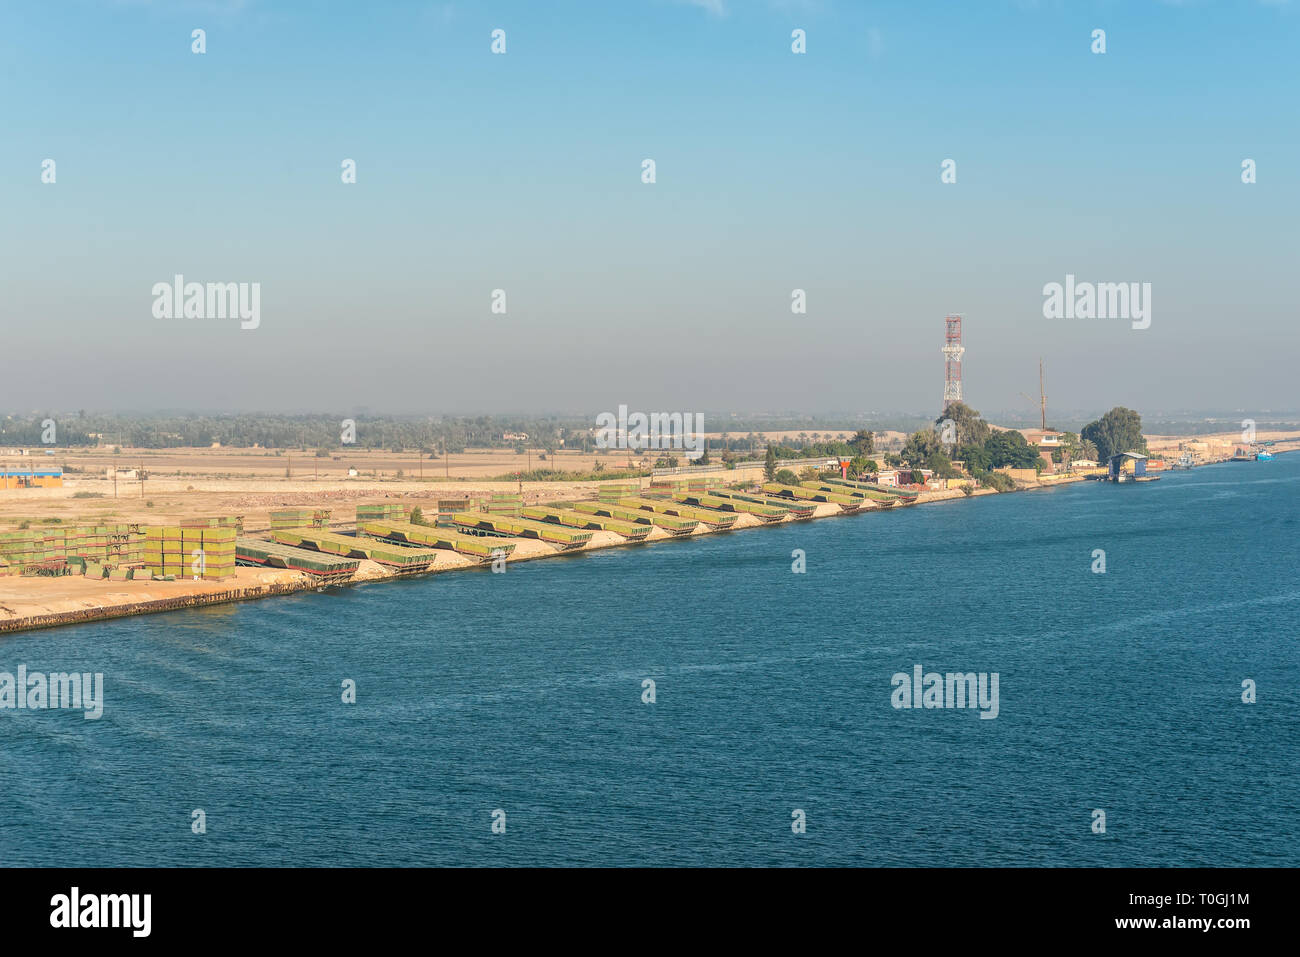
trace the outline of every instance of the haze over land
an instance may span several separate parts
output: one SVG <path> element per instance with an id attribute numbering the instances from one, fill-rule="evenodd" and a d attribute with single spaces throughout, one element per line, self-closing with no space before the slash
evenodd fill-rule
<path id="1" fill-rule="evenodd" d="M 1046 357 L 1053 409 L 1249 409 L 1293 407 L 1295 212 L 1297 4 L 951 4 L 920 20 L 911 4 L 684 3 L 565 3 L 563 18 L 539 4 L 373 4 L 320 16 L 312 3 L 251 3 L 219 7 L 84 3 L 0 9 L 6 135 L 0 170 L 5 192 L 2 408 L 277 409 L 463 413 L 602 409 L 937 410 L 941 394 L 943 314 L 966 314 L 965 397 L 988 415 L 1021 408 L 1034 421 L 1038 356 Z M 257 330 L 218 320 L 158 320 L 151 315 L 150 287 L 179 273 L 194 281 L 261 282 L 263 315 Z M 1118 320 L 1044 320 L 1042 286 L 1070 274 L 1095 282 L 1151 282 L 1154 315 L 1145 331 Z M 191 54 L 190 30 L 207 29 L 207 54 Z M 508 31 L 507 55 L 489 53 L 494 28 Z M 1089 34 L 1107 29 L 1108 53 L 1090 54 Z M 807 30 L 808 53 L 791 54 L 790 31 Z M 956 159 L 958 183 L 940 184 L 940 163 Z M 39 181 L 44 158 L 58 160 L 57 184 Z M 794 288 L 807 290 L 808 314 L 790 313 Z M 488 311 L 495 288 L 508 293 L 507 315 Z M 344 158 L 357 160 L 357 184 L 339 182 Z M 1258 183 L 1240 182 L 1244 158 L 1258 162 Z M 657 182 L 641 183 L 641 161 L 656 160 Z"/>

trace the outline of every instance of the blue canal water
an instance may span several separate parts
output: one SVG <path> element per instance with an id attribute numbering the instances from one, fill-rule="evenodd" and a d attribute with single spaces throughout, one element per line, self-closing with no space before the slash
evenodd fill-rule
<path id="1" fill-rule="evenodd" d="M 1267 463 L 1221 464 L 1134 487 L 1095 483 L 633 547 L 510 567 L 507 573 L 467 572 L 0 638 L 0 670 L 103 672 L 106 711 L 97 722 L 70 711 L 0 711 L 0 863 L 39 865 L 1300 865 L 1300 582 L 1300 454 Z M 891 675 L 926 670 L 999 673 L 999 716 L 989 721 L 973 710 L 893 709 Z M 357 704 L 341 702 L 341 682 L 356 680 Z M 1242 703 L 1242 680 L 1256 681 L 1258 702 Z M 793 549 L 806 552 L 807 574 L 791 572 Z M 191 833 L 192 810 L 205 811 L 207 833 Z M 642 703 L 642 679 L 656 681 L 656 702 Z M 1105 834 L 1091 832 L 1094 808 L 1106 812 Z M 493 810 L 505 811 L 506 833 L 492 834 Z M 794 810 L 806 813 L 806 834 L 792 833 Z M 1094 574 L 1094 549 L 1105 550 L 1106 573 Z"/>

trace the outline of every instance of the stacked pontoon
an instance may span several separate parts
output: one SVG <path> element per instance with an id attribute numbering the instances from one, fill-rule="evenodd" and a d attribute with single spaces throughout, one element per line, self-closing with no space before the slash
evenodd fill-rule
<path id="1" fill-rule="evenodd" d="M 199 577 L 205 580 L 223 580 L 235 575 L 237 524 L 222 518 L 188 520 L 178 525 L 146 527 L 143 560 L 146 568 L 156 577 Z"/>
<path id="2" fill-rule="evenodd" d="M 296 528 L 328 528 L 331 510 L 327 509 L 280 509 L 271 511 L 270 516 L 270 526 L 272 530 Z"/>
<path id="3" fill-rule="evenodd" d="M 791 509 L 784 505 L 769 505 L 728 498 L 724 498 L 698 492 L 679 492 L 672 493 L 672 500 L 684 504 L 696 506 L 714 511 L 744 513 L 752 515 L 764 523 L 779 522 L 792 513 Z"/>
<path id="4" fill-rule="evenodd" d="M 763 490 L 779 499 L 791 498 L 815 502 L 839 504 L 843 511 L 854 511 L 866 507 L 866 499 L 861 496 L 853 496 L 847 488 L 840 492 L 825 491 L 815 488 L 807 488 L 802 485 L 792 486 L 774 482 L 762 484 Z"/>
<path id="5" fill-rule="evenodd" d="M 324 582 L 342 581 L 350 578 L 359 566 L 359 559 L 330 556 L 320 552 L 246 537 L 237 537 L 236 542 L 237 564 L 305 572 Z"/>
<path id="6" fill-rule="evenodd" d="M 418 525 L 396 522 L 368 522 L 357 530 L 376 539 L 399 545 L 410 545 L 453 550 L 458 553 L 483 560 L 494 558 L 499 554 L 507 558 L 516 547 L 514 543 L 504 542 L 489 542 L 480 536 L 463 534 L 446 528 Z"/>
<path id="7" fill-rule="evenodd" d="M 453 514 L 452 519 L 456 527 L 470 534 L 474 534 L 538 539 L 566 550 L 581 547 L 591 540 L 593 532 L 522 518 L 516 518 L 508 515 L 473 512 L 463 512 Z"/>
<path id="8" fill-rule="evenodd" d="M 846 487 L 861 492 L 867 497 L 877 501 L 890 503 L 911 504 L 917 500 L 919 492 L 915 490 L 882 486 L 877 484 L 837 478 L 825 478 L 821 487 L 842 488 Z"/>
<path id="9" fill-rule="evenodd" d="M 89 564 L 98 566 L 125 567 L 140 565 L 143 559 L 144 536 L 136 525 L 115 524 L 90 526 L 47 526 L 39 528 L 0 532 L 0 574 L 19 574 L 25 569 L 36 572 L 61 573 L 63 569 L 79 573 Z"/>
<path id="10" fill-rule="evenodd" d="M 357 504 L 356 509 L 356 523 L 358 530 L 365 522 L 376 521 L 393 521 L 406 523 L 410 521 L 411 506 L 397 503 L 382 503 L 380 504 Z"/>
<path id="11" fill-rule="evenodd" d="M 782 499 L 756 494 L 749 494 L 721 489 L 716 489 L 711 493 L 711 497 L 726 501 L 730 501 L 739 505 L 755 505 L 785 509 L 795 519 L 808 519 L 814 517 L 816 510 L 816 506 L 808 502 L 797 500 L 792 498 Z"/>
<path id="12" fill-rule="evenodd" d="M 581 513 L 610 517 L 618 520 L 658 527 L 675 536 L 691 534 L 698 526 L 700 521 L 656 513 L 622 505 L 597 502 L 575 502 L 574 510 Z"/>
<path id="13" fill-rule="evenodd" d="M 632 523 L 604 516 L 583 513 L 573 509 L 551 505 L 546 506 L 527 507 L 522 510 L 522 517 L 538 521 L 568 526 L 581 529 L 603 530 L 613 532 L 631 541 L 641 541 L 647 538 L 653 526 Z"/>
<path id="14" fill-rule="evenodd" d="M 638 494 L 640 490 L 640 482 L 623 482 L 621 483 L 610 483 L 599 486 L 596 499 L 603 504 L 617 504 L 620 498 Z"/>
<path id="15" fill-rule="evenodd" d="M 657 499 L 637 497 L 627 497 L 619 500 L 619 505 L 628 508 L 638 509 L 695 521 L 716 529 L 727 529 L 733 526 L 739 518 L 737 514 L 705 508 L 686 506 L 668 499 Z"/>
<path id="16" fill-rule="evenodd" d="M 331 532 L 307 528 L 273 530 L 271 534 L 272 539 L 277 543 L 349 558 L 367 559 L 402 572 L 424 571 L 436 561 L 437 553 L 432 549 L 395 547 L 371 538 L 347 536 Z"/>

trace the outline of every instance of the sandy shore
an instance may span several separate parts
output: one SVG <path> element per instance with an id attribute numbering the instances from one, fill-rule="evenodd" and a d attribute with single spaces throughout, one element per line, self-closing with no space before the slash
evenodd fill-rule
<path id="1" fill-rule="evenodd" d="M 113 581 L 75 576 L 47 577 L 0 576 L 0 633 L 123 616 L 198 607 L 208 604 L 247 600 L 320 588 L 319 582 L 304 573 L 239 567 L 234 578 L 221 582 L 193 581 Z M 544 542 L 528 539 L 511 539 L 517 545 L 508 562 L 530 561 L 567 554 Z M 456 553 L 444 551 L 425 575 L 486 565 Z M 374 582 L 398 577 L 374 561 L 362 561 L 351 582 Z M 582 552 L 614 547 L 638 547 L 612 532 L 596 530 Z M 691 535 L 724 534 L 768 525 L 754 516 L 741 513 L 730 530 L 723 532 L 700 525 Z M 968 497 L 957 490 L 920 493 L 918 504 Z M 813 519 L 846 516 L 838 505 L 817 503 Z M 658 541 L 674 537 L 658 527 L 651 529 L 646 541 Z M 976 495 L 997 494 L 985 489 Z M 798 521 L 787 517 L 783 522 Z"/>
<path id="2" fill-rule="evenodd" d="M 275 508 L 308 505 L 335 508 L 333 526 L 351 528 L 355 503 L 400 498 L 436 510 L 436 499 L 520 491 L 520 485 L 469 480 L 448 483 L 404 479 L 381 482 L 318 481 L 210 474 L 206 467 L 227 468 L 239 450 L 198 450 L 189 458 L 174 450 L 159 461 L 180 465 L 181 476 L 149 478 L 141 496 L 139 483 L 118 482 L 118 498 L 110 497 L 112 483 L 100 472 L 69 473 L 64 489 L 0 490 L 0 526 L 56 520 L 65 525 L 128 522 L 163 524 L 193 517 L 227 514 L 243 514 L 250 535 L 269 528 L 269 512 Z M 240 567 L 233 578 L 223 582 L 108 581 L 71 575 L 55 578 L 0 576 L 0 632 L 265 597 L 321 587 L 315 579 L 301 573 Z M 562 483 L 523 483 L 524 500 L 530 503 L 594 497 L 600 481 Z M 1152 451 L 1167 454 L 1191 439 L 1230 454 L 1240 436 L 1227 434 L 1213 437 L 1150 437 Z M 534 560 L 568 554 L 538 540 L 512 539 L 516 544 L 510 562 Z M 426 575 L 481 566 L 474 560 L 447 550 L 441 553 Z M 351 580 L 359 583 L 394 578 L 394 572 L 365 560 Z M 635 546 L 613 532 L 597 531 L 583 550 Z M 1300 447 L 1300 433 L 1260 433 L 1259 440 L 1275 439 L 1277 452 Z M 715 473 L 729 482 L 761 480 L 761 465 Z M 969 497 L 959 490 L 921 492 L 918 505 Z M 763 525 L 755 516 L 741 513 L 731 531 L 743 531 Z M 817 504 L 813 519 L 845 515 L 836 504 Z M 1022 483 L 1021 488 L 1041 488 L 1081 478 L 1072 476 L 1039 483 Z M 654 527 L 646 540 L 655 541 L 673 537 Z M 693 535 L 723 534 L 701 525 Z M 250 458 L 265 458 L 269 454 L 258 449 Z M 979 490 L 974 497 L 998 493 Z"/>
<path id="3" fill-rule="evenodd" d="M 1248 444 L 1240 431 L 1235 431 L 1195 436 L 1146 435 L 1149 451 L 1155 456 L 1163 456 L 1168 464 L 1174 462 L 1183 451 L 1188 451 L 1207 462 L 1221 461 L 1231 457 L 1235 450 Z M 1300 451 L 1300 433 L 1281 431 L 1258 431 L 1255 436 L 1255 442 L 1272 441 L 1276 443 L 1270 450 L 1274 452 Z"/>

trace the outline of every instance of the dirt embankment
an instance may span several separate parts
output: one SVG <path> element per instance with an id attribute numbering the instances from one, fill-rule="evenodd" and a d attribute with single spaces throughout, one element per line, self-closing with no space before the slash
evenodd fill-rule
<path id="1" fill-rule="evenodd" d="M 517 483 L 388 481 L 276 479 L 264 474 L 254 478 L 201 474 L 204 468 L 228 468 L 237 450 L 214 450 L 211 462 L 204 449 L 187 458 L 184 450 L 172 450 L 159 461 L 196 471 L 192 476 L 147 478 L 142 497 L 139 482 L 118 481 L 118 498 L 112 498 L 113 483 L 102 472 L 105 456 L 89 453 L 86 471 L 69 473 L 64 489 L 0 489 L 0 527 L 14 527 L 22 523 L 93 524 L 128 522 L 167 524 L 199 516 L 242 514 L 249 532 L 269 527 L 269 511 L 282 506 L 317 505 L 336 508 L 335 524 L 347 525 L 353 518 L 351 504 L 398 498 L 435 510 L 437 499 L 520 491 Z M 240 567 L 233 578 L 223 582 L 112 581 L 80 577 L 0 577 L 0 632 L 263 597 L 320 587 L 317 581 L 302 573 Z M 540 502 L 593 497 L 600 482 L 523 484 L 525 501 Z M 1230 450 L 1241 436 L 1227 434 L 1215 437 L 1149 437 L 1152 450 L 1167 454 L 1185 442 L 1206 442 L 1208 448 Z M 562 553 L 538 540 L 517 539 L 511 561 L 535 560 Z M 436 573 L 478 565 L 478 561 L 449 551 L 440 555 L 430 571 Z M 1300 448 L 1300 433 L 1258 433 L 1257 441 L 1276 440 L 1275 452 Z M 362 561 L 354 581 L 376 581 L 394 577 L 383 565 Z M 598 530 L 584 550 L 628 546 L 622 536 Z M 926 503 L 967 497 L 959 490 L 922 492 L 917 501 Z M 730 481 L 757 480 L 762 466 L 717 473 Z M 838 504 L 816 503 L 815 519 L 843 514 Z M 741 514 L 732 528 L 742 530 L 765 524 L 750 514 Z M 654 542 L 674 536 L 655 526 L 646 539 Z M 694 534 L 714 534 L 713 530 L 701 526 Z M 1027 487 L 1049 487 L 1049 483 L 1027 483 Z M 376 466 L 386 453 L 374 453 Z M 249 457 L 266 459 L 264 450 Z M 997 493 L 982 489 L 975 496 Z"/>

